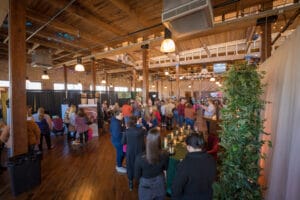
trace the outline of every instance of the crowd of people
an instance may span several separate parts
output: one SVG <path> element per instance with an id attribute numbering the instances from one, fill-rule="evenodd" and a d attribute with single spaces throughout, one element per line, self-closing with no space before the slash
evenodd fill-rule
<path id="1" fill-rule="evenodd" d="M 212 199 L 212 184 L 216 176 L 216 164 L 219 140 L 215 133 L 209 133 L 210 125 L 205 119 L 212 119 L 216 114 L 216 108 L 212 101 L 208 100 L 207 105 L 196 105 L 183 98 L 177 102 L 171 99 L 164 101 L 151 101 L 146 105 L 142 105 L 137 101 L 132 100 L 126 103 L 121 107 L 105 106 L 108 113 L 111 109 L 110 130 L 112 143 L 116 151 L 116 172 L 127 174 L 128 180 L 129 190 L 132 191 L 134 186 L 134 178 L 138 183 L 138 191 L 139 199 L 164 199 L 166 194 L 165 185 L 165 173 L 168 168 L 169 160 L 169 153 L 161 149 L 161 129 L 165 127 L 166 129 L 171 130 L 177 127 L 187 126 L 192 130 L 192 134 L 188 136 L 185 142 L 187 147 L 188 154 L 178 166 L 175 178 L 172 185 L 172 199 Z M 126 167 L 122 165 L 126 157 Z"/>
<path id="2" fill-rule="evenodd" d="M 135 179 L 138 184 L 139 199 L 164 199 L 166 193 L 165 186 L 165 173 L 168 168 L 169 160 L 169 154 L 161 149 L 161 129 L 166 129 L 166 131 L 185 126 L 186 126 L 194 132 L 187 137 L 185 142 L 187 147 L 188 154 L 178 166 L 175 178 L 172 187 L 172 199 L 212 199 L 212 184 L 215 179 L 216 173 L 216 164 L 219 141 L 217 135 L 210 131 L 210 119 L 216 118 L 218 108 L 209 98 L 206 105 L 188 101 L 184 97 L 177 101 L 171 98 L 166 100 L 161 100 L 150 101 L 143 106 L 139 100 L 131 100 L 125 103 L 121 106 L 117 103 L 109 106 L 106 101 L 102 102 L 100 110 L 104 121 L 109 122 L 109 131 L 111 135 L 111 142 L 116 151 L 116 171 L 123 174 L 127 174 L 128 179 L 129 191 L 133 190 Z M 35 114 L 32 114 L 32 106 L 27 106 L 27 119 L 28 151 L 33 152 L 36 150 L 44 151 L 43 141 L 45 137 L 47 149 L 50 150 L 54 148 L 51 142 L 50 132 L 63 134 L 67 131 L 67 139 L 74 145 L 78 145 L 83 146 L 87 144 L 90 120 L 82 107 L 78 109 L 75 105 L 70 105 L 66 111 L 63 119 L 58 116 L 51 117 L 46 113 L 44 108 L 40 107 Z M 9 137 L 9 128 L 0 120 L 0 156 L 3 148 Z M 0 164 L 0 173 L 6 168 Z M 126 158 L 126 166 L 123 165 Z"/>

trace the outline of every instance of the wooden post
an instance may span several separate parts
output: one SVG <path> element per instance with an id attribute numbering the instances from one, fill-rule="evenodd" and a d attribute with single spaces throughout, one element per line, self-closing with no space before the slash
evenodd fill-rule
<path id="1" fill-rule="evenodd" d="M 179 64 L 176 64 L 176 96 L 178 100 L 180 96 L 179 79 Z"/>
<path id="2" fill-rule="evenodd" d="M 105 86 L 107 96 L 108 94 L 108 89 L 109 91 L 108 82 L 108 75 L 105 71 Z"/>
<path id="3" fill-rule="evenodd" d="M 133 69 L 133 91 L 136 92 L 136 84 L 137 76 L 136 69 Z"/>
<path id="4" fill-rule="evenodd" d="M 67 81 L 68 83 L 67 78 L 67 66 L 65 65 L 63 65 L 64 69 L 64 86 L 65 94 L 65 98 L 68 99 L 68 94 Z"/>
<path id="5" fill-rule="evenodd" d="M 271 46 L 272 41 L 271 34 L 272 34 L 272 30 L 271 23 L 267 21 L 267 17 L 266 16 L 266 21 L 264 24 L 260 25 L 262 31 L 261 38 L 261 60 L 259 61 L 263 62 L 269 57 L 271 56 L 272 44 Z M 272 8 L 272 0 L 271 2 L 267 2 L 262 4 L 262 9 L 264 10 L 268 10 Z"/>
<path id="6" fill-rule="evenodd" d="M 264 62 L 267 58 L 271 56 L 271 48 L 272 50 L 271 41 L 272 43 L 271 33 L 272 29 L 271 28 L 271 23 L 266 22 L 266 24 L 261 25 L 262 34 L 261 35 L 261 62 Z"/>
<path id="7" fill-rule="evenodd" d="M 161 95 L 161 99 L 163 99 L 164 95 L 163 94 L 163 87 L 164 89 L 163 82 L 163 78 L 161 78 L 161 84 L 160 89 L 161 93 L 160 91 Z"/>
<path id="8" fill-rule="evenodd" d="M 95 98 L 96 84 L 96 67 L 95 60 L 94 58 L 90 59 L 92 60 L 92 88 L 93 98 Z"/>
<path id="9" fill-rule="evenodd" d="M 9 76 L 10 84 L 9 93 L 11 116 L 10 123 L 10 132 L 12 139 L 12 156 L 23 154 L 28 152 L 28 139 L 26 121 L 27 116 L 26 103 L 26 89 L 25 85 L 26 71 L 26 45 L 25 41 L 26 33 L 25 25 L 26 15 L 26 6 L 25 1 L 15 0 L 10 0 L 9 3 Z"/>
<path id="10" fill-rule="evenodd" d="M 149 95 L 149 45 L 147 44 L 141 46 L 142 50 L 143 66 L 143 86 L 142 91 L 143 103 L 148 103 Z"/>

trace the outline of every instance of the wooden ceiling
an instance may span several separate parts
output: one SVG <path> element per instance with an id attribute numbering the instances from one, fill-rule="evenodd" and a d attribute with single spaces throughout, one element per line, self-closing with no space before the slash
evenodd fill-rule
<path id="1" fill-rule="evenodd" d="M 162 0 L 66 0 L 27 0 L 27 22 L 26 26 L 27 36 L 28 62 L 31 63 L 31 52 L 39 48 L 49 48 L 52 55 L 53 63 L 54 68 L 58 68 L 65 64 L 70 67 L 73 67 L 77 57 L 88 58 L 83 61 L 89 66 L 90 58 L 95 57 L 98 64 L 97 70 L 102 71 L 113 69 L 121 69 L 133 67 L 137 61 L 141 60 L 141 52 L 140 45 L 146 41 L 150 42 L 150 58 L 164 55 L 159 50 L 160 44 L 163 38 L 163 33 L 164 27 L 161 22 L 161 17 L 163 6 Z M 280 27 L 284 26 L 299 7 L 299 2 L 295 0 L 211 0 L 212 5 L 215 25 L 211 30 L 206 31 L 176 40 L 177 53 L 187 50 L 243 39 L 249 37 L 249 29 L 254 28 L 255 32 L 260 30 L 256 26 L 256 20 L 260 17 L 259 13 L 266 13 L 263 17 L 273 14 L 271 11 L 269 14 L 265 11 L 270 11 L 278 6 L 294 5 L 294 7 L 281 13 L 274 13 L 279 16 L 277 22 L 276 28 L 271 29 L 273 32 L 280 31 Z M 8 55 L 7 50 L 8 22 L 6 18 L 3 23 L 0 29 L 0 59 L 7 59 Z M 295 23 L 290 27 L 294 27 L 299 24 L 299 18 L 296 18 Z M 131 61 L 129 62 L 124 62 L 124 54 Z M 259 14 L 255 17 L 248 17 L 252 13 Z"/>

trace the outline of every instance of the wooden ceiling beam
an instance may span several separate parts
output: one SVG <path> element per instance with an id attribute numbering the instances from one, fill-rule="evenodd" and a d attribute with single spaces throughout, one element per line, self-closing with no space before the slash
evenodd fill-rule
<path id="1" fill-rule="evenodd" d="M 118 28 L 107 23 L 103 21 L 99 18 L 93 13 L 88 12 L 86 9 L 83 9 L 78 6 L 71 5 L 66 11 L 67 12 L 72 15 L 75 15 L 83 20 L 87 23 L 91 24 L 102 29 L 113 33 L 119 36 L 122 35 L 124 35 L 125 31 L 121 30 L 121 28 Z M 62 8 L 63 7 L 68 3 L 64 0 L 52 0 L 50 1 L 46 1 L 48 2 L 52 5 L 58 8 Z"/>
<path id="2" fill-rule="evenodd" d="M 40 44 L 38 43 L 33 43 L 33 45 L 27 52 L 27 54 L 31 54 L 34 50 L 40 46 Z"/>
<path id="3" fill-rule="evenodd" d="M 129 52 L 134 51 L 140 50 L 141 49 L 141 45 L 146 44 L 150 44 L 150 46 L 156 46 L 160 44 L 162 42 L 163 38 L 164 37 L 159 37 L 152 39 L 140 42 L 141 43 L 135 43 L 124 47 L 120 47 L 115 49 L 103 52 L 95 53 L 88 56 L 83 57 L 82 60 L 88 60 L 92 57 L 94 57 L 97 59 L 99 59 L 113 56 Z M 76 60 L 70 60 L 72 61 L 65 62 L 58 64 L 55 66 L 56 68 L 61 67 L 64 65 L 74 65 L 76 62 Z"/>
<path id="4" fill-rule="evenodd" d="M 8 13 L 9 9 L 9 0 L 1 0 L 0 9 L 0 27 L 1 27 Z"/>
<path id="5" fill-rule="evenodd" d="M 294 11 L 300 8 L 300 3 L 296 3 L 298 4 L 289 5 L 284 7 L 278 8 L 271 10 L 264 11 L 257 14 L 254 14 L 227 21 L 221 22 L 214 25 L 214 28 L 198 33 L 188 36 L 177 39 L 178 42 L 186 41 L 198 38 L 205 36 L 214 35 L 219 33 L 223 33 L 229 31 L 238 29 L 242 29 L 246 28 L 250 26 L 256 26 L 256 23 L 257 19 L 281 13 L 287 12 Z"/>
<path id="6" fill-rule="evenodd" d="M 127 1 L 126 3 L 122 0 L 110 0 L 114 5 L 120 9 L 125 12 L 133 19 L 138 23 L 145 27 L 148 27 L 149 25 L 148 23 L 143 20 L 143 17 L 138 15 L 136 11 L 137 10 L 135 10 L 131 8 L 130 7 Z"/>
<path id="7" fill-rule="evenodd" d="M 60 43 L 49 42 L 42 39 L 40 39 L 36 37 L 32 38 L 28 41 L 26 42 L 31 43 L 37 43 L 41 45 L 49 48 L 56 49 L 60 51 L 63 51 L 74 52 L 77 50 L 73 48 L 75 47 L 73 47 L 67 46 Z"/>
<path id="8" fill-rule="evenodd" d="M 83 44 L 79 44 L 74 42 L 68 41 L 64 39 L 56 38 L 55 35 L 44 31 L 41 31 L 36 34 L 36 35 L 40 37 L 44 38 L 51 41 L 51 40 L 56 42 L 68 45 L 78 49 L 84 49 L 89 48 L 89 45 Z M 27 30 L 27 33 L 33 33 L 33 31 Z"/>
<path id="9" fill-rule="evenodd" d="M 60 31 L 65 32 L 76 37 L 81 36 L 79 37 L 92 42 L 96 42 L 97 44 L 102 43 L 105 41 L 101 38 L 90 34 L 80 30 L 68 24 L 59 22 L 58 20 L 54 20 L 47 26 L 50 28 Z M 30 20 L 43 24 L 47 23 L 49 21 L 49 17 L 47 17 L 35 12 L 34 10 L 28 9 L 27 10 L 27 18 Z"/>

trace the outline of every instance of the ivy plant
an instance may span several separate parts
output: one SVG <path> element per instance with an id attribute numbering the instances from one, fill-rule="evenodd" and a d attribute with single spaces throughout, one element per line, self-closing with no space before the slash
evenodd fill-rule
<path id="1" fill-rule="evenodd" d="M 219 179 L 214 185 L 214 199 L 223 200 L 243 199 L 252 200 L 262 199 L 262 189 L 258 182 L 261 169 L 259 165 L 259 159 L 265 156 L 260 153 L 260 149 L 264 142 L 260 140 L 260 134 L 263 133 L 263 120 L 260 115 L 261 111 L 264 107 L 265 103 L 261 98 L 263 91 L 263 87 L 261 80 L 264 74 L 257 71 L 257 66 L 244 63 L 232 66 L 225 76 L 225 80 L 223 84 L 223 92 L 227 102 L 221 112 L 222 114 L 221 130 L 219 134 L 220 138 L 220 144 L 222 151 L 220 154 Z"/>

